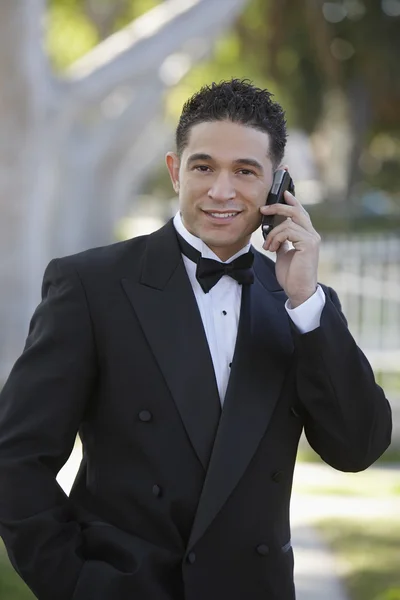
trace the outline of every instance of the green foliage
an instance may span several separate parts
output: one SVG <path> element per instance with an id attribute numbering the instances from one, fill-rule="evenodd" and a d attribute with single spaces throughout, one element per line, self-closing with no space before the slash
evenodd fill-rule
<path id="1" fill-rule="evenodd" d="M 323 91 L 334 85 L 340 86 L 350 95 L 357 82 L 361 82 L 368 95 L 371 114 L 371 132 L 400 130 L 398 111 L 400 96 L 400 78 L 398 74 L 398 57 L 400 53 L 399 19 L 385 15 L 379 2 L 369 3 L 365 13 L 358 19 L 345 18 L 336 24 L 325 21 L 322 12 L 322 3 L 304 3 L 299 0 L 251 0 L 233 30 L 218 41 L 213 58 L 192 70 L 180 88 L 193 91 L 206 82 L 233 76 L 250 78 L 259 84 L 267 85 L 277 92 L 288 111 L 290 123 L 312 131 L 321 115 Z M 47 45 L 51 59 L 59 69 L 66 67 L 94 46 L 100 40 L 95 25 L 89 18 L 85 0 L 48 0 Z M 160 0 L 126 0 L 116 14 L 110 32 L 115 31 L 158 4 Z M 353 47 L 354 53 L 346 60 L 333 58 L 331 46 L 335 40 L 343 40 Z M 109 5 L 111 10 L 114 1 L 92 0 L 91 4 Z"/>
<path id="2" fill-rule="evenodd" d="M 400 523 L 399 516 L 395 515 L 393 519 L 358 520 L 353 523 L 343 519 L 335 519 L 324 521 L 317 525 L 339 558 L 346 573 L 345 578 L 351 600 L 400 600 Z"/>
<path id="3" fill-rule="evenodd" d="M 0 598 L 3 600 L 34 600 L 35 597 L 29 589 L 12 568 L 1 540 L 0 541 Z"/>
<path id="4" fill-rule="evenodd" d="M 350 14 L 337 23 L 328 22 L 323 16 L 323 2 L 303 2 L 299 0 L 282 0 L 278 3 L 271 0 L 253 0 L 237 26 L 238 37 L 245 42 L 242 48 L 244 60 L 255 62 L 263 74 L 274 78 L 285 90 L 285 95 L 296 99 L 292 104 L 293 120 L 312 130 L 320 114 L 322 93 L 333 86 L 340 86 L 350 97 L 356 85 L 361 84 L 368 94 L 373 123 L 380 130 L 386 127 L 399 129 L 398 108 L 400 97 L 400 79 L 398 73 L 398 57 L 400 53 L 399 19 L 387 16 L 382 10 L 380 2 L 362 3 L 366 10 L 358 19 L 350 18 Z M 345 42 L 350 50 L 348 57 L 340 51 L 340 42 Z M 337 0 L 336 5 L 345 4 Z"/>
<path id="5" fill-rule="evenodd" d="M 329 3 L 298 0 L 249 0 L 247 7 L 233 28 L 218 40 L 211 58 L 192 69 L 180 84 L 166 94 L 166 113 L 175 124 L 185 99 L 204 84 L 233 77 L 248 78 L 258 86 L 268 88 L 285 108 L 289 127 L 297 127 L 313 134 L 327 118 L 325 100 L 332 89 L 340 90 L 347 103 L 349 125 L 356 144 L 356 151 L 352 157 L 351 170 L 354 175 L 351 184 L 359 198 L 363 193 L 359 184 L 362 180 L 365 189 L 384 189 L 399 205 L 400 123 L 398 109 L 400 102 L 400 79 L 397 60 L 400 55 L 399 17 L 391 17 L 384 13 L 381 2 L 368 2 L 364 0 L 337 0 Z M 46 44 L 51 61 L 58 71 L 62 71 L 96 45 L 100 40 L 158 4 L 160 0 L 48 0 Z M 340 10 L 345 6 L 347 14 L 336 22 L 328 21 L 323 11 L 327 4 Z M 106 18 L 100 18 L 101 9 L 106 9 Z"/>
<path id="6" fill-rule="evenodd" d="M 188 74 L 180 84 L 168 92 L 166 105 L 167 109 L 167 114 L 171 119 L 175 123 L 179 117 L 184 101 L 204 85 L 209 84 L 213 81 L 219 81 L 229 79 L 233 77 L 244 79 L 249 79 L 259 86 L 263 87 L 267 87 L 272 90 L 274 87 L 274 83 L 261 73 L 256 65 L 249 62 L 243 59 L 243 43 L 239 38 L 235 32 L 230 32 L 218 39 L 215 45 L 212 58 L 194 67 Z"/>
<path id="7" fill-rule="evenodd" d="M 400 464 L 400 449 L 393 444 L 392 444 L 379 459 L 374 463 L 378 466 L 382 465 L 391 464 L 397 465 Z M 299 449 L 297 459 L 299 462 L 312 463 L 322 464 L 323 462 L 320 456 L 307 444 L 303 444 Z"/>
<path id="8" fill-rule="evenodd" d="M 47 17 L 46 40 L 46 47 L 51 60 L 56 70 L 61 71 L 63 70 L 94 47 L 98 42 L 98 38 L 94 27 L 87 19 L 82 9 L 81 3 L 76 0 L 52 0 L 49 4 Z"/>
<path id="9" fill-rule="evenodd" d="M 98 23 L 87 9 L 88 3 L 95 7 L 97 2 L 99 7 L 108 5 L 111 17 L 108 34 L 112 33 L 126 25 L 139 16 L 158 5 L 161 0 L 128 0 L 121 4 L 121 10 L 114 13 L 113 8 L 114 0 L 101 3 L 95 0 L 90 3 L 84 0 L 48 0 L 48 8 L 46 18 L 46 30 L 45 45 L 51 61 L 55 69 L 61 72 L 97 45 L 101 40 L 100 30 L 96 27 Z"/>
<path id="10" fill-rule="evenodd" d="M 127 0 L 127 7 L 123 14 L 116 19 L 114 29 L 117 30 L 121 28 L 126 25 L 133 20 L 160 4 L 164 0 Z"/>
<path id="11" fill-rule="evenodd" d="M 322 468 L 308 464 L 299 467 L 299 473 L 309 474 L 295 481 L 294 490 L 296 494 L 317 495 L 325 497 L 330 496 L 350 497 L 357 498 L 361 505 L 366 498 L 373 502 L 398 497 L 400 502 L 400 469 L 396 464 L 391 468 L 384 468 L 378 463 L 372 467 L 356 474 L 338 471 L 327 466 Z M 320 478 L 317 473 L 321 473 Z"/>
<path id="12" fill-rule="evenodd" d="M 395 587 L 397 588 L 393 588 L 386 591 L 377 598 L 377 600 L 400 600 L 400 587 Z"/>

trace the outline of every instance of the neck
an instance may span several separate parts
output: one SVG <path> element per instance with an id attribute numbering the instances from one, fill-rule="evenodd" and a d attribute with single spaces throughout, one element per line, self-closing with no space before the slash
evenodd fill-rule
<path id="1" fill-rule="evenodd" d="M 225 262 L 228 260 L 247 245 L 247 241 L 246 244 L 243 244 L 232 249 L 232 248 L 217 247 L 213 247 L 207 244 L 206 244 L 214 254 L 216 254 L 221 261 Z"/>
<path id="2" fill-rule="evenodd" d="M 235 243 L 231 245 L 227 246 L 217 246 L 207 243 L 207 241 L 203 239 L 188 227 L 184 220 L 183 216 L 181 212 L 179 212 L 180 221 L 185 231 L 207 246 L 221 261 L 226 262 L 233 256 L 243 249 L 249 244 L 250 240 L 250 236 L 245 240 L 239 240 Z"/>

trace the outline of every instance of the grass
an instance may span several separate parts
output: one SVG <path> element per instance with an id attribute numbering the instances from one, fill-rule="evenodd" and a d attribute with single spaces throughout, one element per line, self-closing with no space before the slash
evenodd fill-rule
<path id="1" fill-rule="evenodd" d="M 341 473 L 332 469 L 314 473 L 310 469 L 309 476 L 297 481 L 296 492 L 306 494 L 321 494 L 327 496 L 352 496 L 357 504 L 359 499 L 360 508 L 367 498 L 383 502 L 382 506 L 389 506 L 392 508 L 374 511 L 374 518 L 360 510 L 355 513 L 351 510 L 341 515 L 316 519 L 313 524 L 321 533 L 332 550 L 336 558 L 340 573 L 347 588 L 350 600 L 400 600 L 400 469 L 394 468 L 372 469 L 356 474 Z"/>
<path id="2" fill-rule="evenodd" d="M 391 518 L 385 517 L 373 520 L 359 519 L 355 521 L 336 518 L 319 522 L 317 526 L 336 556 L 351 600 L 400 600 L 400 513 Z"/>
<path id="3" fill-rule="evenodd" d="M 0 539 L 0 596 L 1 600 L 33 600 L 36 598 L 29 589 L 15 572 L 10 563 L 3 544 Z"/>
<path id="4" fill-rule="evenodd" d="M 381 469 L 379 470 L 373 468 L 357 474 L 339 472 L 332 469 L 327 472 L 328 477 L 321 477 L 313 476 L 306 479 L 301 479 L 295 482 L 294 489 L 297 493 L 330 496 L 336 496 L 357 497 L 361 500 L 369 498 L 381 499 L 398 498 L 400 503 L 400 469 Z"/>
<path id="5" fill-rule="evenodd" d="M 361 498 L 367 498 L 386 497 L 391 494 L 391 495 L 400 496 L 400 487 L 396 486 L 392 486 L 382 487 L 377 490 L 377 493 L 373 493 L 369 488 L 364 488 L 355 482 L 353 486 L 347 488 L 344 486 L 333 487 L 307 486 L 297 486 L 296 491 L 303 493 L 317 494 L 333 496 L 345 496 L 352 497 L 357 496 Z"/>
<path id="6" fill-rule="evenodd" d="M 324 464 L 320 457 L 306 442 L 302 442 L 299 447 L 297 458 L 298 462 L 304 462 L 317 463 Z M 395 463 L 400 464 L 400 448 L 392 445 L 386 451 L 375 463 L 377 466 L 391 464 Z"/>

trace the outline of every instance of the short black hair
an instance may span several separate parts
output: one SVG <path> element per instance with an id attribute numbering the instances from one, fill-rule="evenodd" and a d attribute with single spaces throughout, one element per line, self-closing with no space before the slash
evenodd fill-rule
<path id="1" fill-rule="evenodd" d="M 269 134 L 270 142 L 270 157 L 275 168 L 279 165 L 283 158 L 287 137 L 285 113 L 280 105 L 272 100 L 273 94 L 264 89 L 257 88 L 248 80 L 233 79 L 204 86 L 190 98 L 184 104 L 176 133 L 176 143 L 177 151 L 180 156 L 187 145 L 190 131 L 193 126 L 200 123 L 226 120 L 252 127 Z"/>

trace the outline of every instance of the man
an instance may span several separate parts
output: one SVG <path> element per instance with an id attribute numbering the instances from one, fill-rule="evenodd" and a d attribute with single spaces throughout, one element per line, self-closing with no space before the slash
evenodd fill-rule
<path id="1" fill-rule="evenodd" d="M 349 333 L 335 291 L 317 284 L 319 236 L 297 198 L 286 192 L 286 205 L 264 207 L 275 169 L 281 164 L 286 140 L 285 115 L 268 92 L 234 79 L 204 88 L 185 104 L 177 131 L 177 153 L 167 153 L 167 164 L 181 207 L 175 219 L 153 234 L 50 262 L 44 277 L 42 301 L 34 314 L 25 348 L 2 392 L 0 404 L 0 528 L 13 565 L 40 600 L 294 600 L 293 557 L 290 540 L 289 507 L 293 470 L 300 433 L 304 427 L 310 444 L 330 466 L 347 472 L 365 469 L 389 447 L 391 432 L 391 411 L 368 363 Z M 54 480 L 70 454 L 78 428 L 83 442 L 83 459 L 69 499 Z M 250 247 L 250 236 L 260 225 L 262 213 L 286 218 L 268 234 L 264 248 L 277 253 L 276 264 Z"/>

